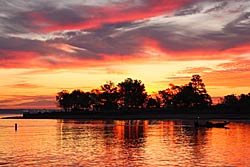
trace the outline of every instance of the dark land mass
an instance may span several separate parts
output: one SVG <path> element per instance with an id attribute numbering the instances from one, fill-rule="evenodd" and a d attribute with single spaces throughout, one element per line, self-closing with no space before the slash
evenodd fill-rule
<path id="1" fill-rule="evenodd" d="M 22 114 L 24 110 L 25 109 L 0 109 L 0 114 Z"/>
<path id="2" fill-rule="evenodd" d="M 99 120 L 105 120 L 109 119 L 116 120 L 141 120 L 156 119 L 160 120 L 183 119 L 188 119 L 192 120 L 197 119 L 204 119 L 208 120 L 211 119 L 215 119 L 240 120 L 245 120 L 250 119 L 250 113 L 242 112 L 216 112 L 206 111 L 200 112 L 190 111 L 186 112 L 182 111 L 168 111 L 156 110 L 142 111 L 139 110 L 135 111 L 113 111 L 99 112 L 95 111 L 63 112 L 64 111 L 58 112 L 48 112 L 28 113 L 30 112 L 23 113 L 23 116 L 17 117 L 8 117 L 3 119 L 76 119 Z"/>

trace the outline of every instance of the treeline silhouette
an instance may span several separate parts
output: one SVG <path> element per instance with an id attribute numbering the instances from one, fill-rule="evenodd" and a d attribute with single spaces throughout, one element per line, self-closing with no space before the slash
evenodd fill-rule
<path id="1" fill-rule="evenodd" d="M 67 89 L 57 93 L 56 100 L 59 107 L 63 108 L 66 112 L 73 111 L 87 111 L 91 110 L 96 111 L 119 111 L 140 110 L 147 109 L 172 110 L 207 110 L 211 109 L 237 111 L 235 110 L 245 111 L 249 108 L 250 102 L 250 93 L 238 96 L 234 95 L 228 95 L 222 98 L 221 102 L 215 106 L 212 105 L 212 101 L 211 97 L 207 92 L 205 85 L 202 81 L 200 75 L 193 75 L 190 82 L 184 85 L 178 86 L 179 85 L 170 84 L 170 88 L 163 90 L 158 91 L 158 93 L 154 95 L 148 95 L 145 90 L 145 86 L 140 80 L 128 78 L 121 82 L 116 85 L 110 81 L 96 89 L 86 92 L 79 89 L 74 90 L 70 93 Z"/>
<path id="2" fill-rule="evenodd" d="M 220 103 L 215 106 L 217 110 L 224 111 L 228 111 L 235 112 L 233 111 L 242 112 L 246 112 L 246 111 L 250 112 L 250 93 L 246 94 L 242 94 L 238 96 L 237 96 L 234 94 L 229 95 L 225 96 L 224 97 L 221 101 L 221 103 Z"/>

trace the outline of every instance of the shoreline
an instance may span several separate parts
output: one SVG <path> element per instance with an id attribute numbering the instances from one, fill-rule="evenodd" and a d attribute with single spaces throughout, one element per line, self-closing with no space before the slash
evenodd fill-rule
<path id="1" fill-rule="evenodd" d="M 192 113 L 174 112 L 47 112 L 43 113 L 23 113 L 23 116 L 5 117 L 1 118 L 4 119 L 76 119 L 97 120 L 150 120 L 154 119 L 161 120 L 172 120 L 176 119 L 183 120 L 194 120 L 200 118 L 198 119 L 205 120 L 250 120 L 250 113 L 198 113 L 190 112 Z"/>

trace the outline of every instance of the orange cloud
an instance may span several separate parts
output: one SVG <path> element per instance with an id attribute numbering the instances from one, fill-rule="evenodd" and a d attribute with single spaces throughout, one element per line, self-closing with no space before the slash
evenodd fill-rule
<path id="1" fill-rule="evenodd" d="M 177 77 L 167 77 L 169 78 L 171 83 L 187 83 L 191 80 L 185 77 L 190 76 L 194 74 L 200 74 L 206 85 L 210 87 L 224 87 L 224 90 L 226 87 L 230 88 L 229 90 L 226 90 L 230 92 L 231 88 L 243 88 L 248 91 L 246 92 L 241 92 L 244 93 L 248 93 L 250 84 L 250 60 L 246 59 L 235 59 L 237 60 L 233 60 L 229 63 L 223 63 L 218 65 L 214 68 L 202 67 L 197 67 L 191 68 L 191 67 L 178 73 Z M 231 90 L 232 94 L 234 90 Z"/>
<path id="2" fill-rule="evenodd" d="M 237 87 L 249 87 L 250 85 L 250 71 L 242 71 L 240 72 L 236 70 L 221 70 L 219 71 L 215 71 L 208 73 L 203 74 L 203 77 L 207 84 L 207 85 L 212 86 L 223 86 L 232 88 Z"/>

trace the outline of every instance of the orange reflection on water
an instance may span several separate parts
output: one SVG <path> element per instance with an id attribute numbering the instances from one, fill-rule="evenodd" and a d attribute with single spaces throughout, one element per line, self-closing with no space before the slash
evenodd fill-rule
<path id="1" fill-rule="evenodd" d="M 233 130 L 227 129 L 208 129 L 204 128 L 196 129 L 192 126 L 192 122 L 172 121 L 154 121 L 132 120 L 125 121 L 112 121 L 114 122 L 97 121 L 85 122 L 83 126 L 85 130 L 88 140 L 88 144 L 95 148 L 95 150 L 106 150 L 105 156 L 110 156 L 110 158 L 114 157 L 113 152 L 117 153 L 128 161 L 135 161 L 135 157 L 142 157 L 143 164 L 150 164 L 154 166 L 159 166 L 159 161 L 163 156 L 165 161 L 171 165 L 184 165 L 187 163 L 191 166 L 195 166 L 203 158 L 202 165 L 208 166 L 210 162 L 214 162 L 215 165 L 222 164 L 229 164 L 232 162 L 236 163 L 239 158 L 242 162 L 248 154 L 244 154 L 240 156 L 235 155 L 234 153 L 238 154 L 237 149 L 245 150 L 246 145 L 242 145 L 241 141 L 247 140 L 246 135 L 249 137 L 248 127 L 244 130 L 236 124 L 231 124 L 230 127 Z M 71 129 L 74 128 L 78 128 L 82 124 L 75 122 L 71 122 L 69 125 L 67 122 L 67 128 Z M 96 138 L 101 138 L 102 143 L 96 143 Z M 236 135 L 238 138 L 231 137 Z M 105 142 L 105 148 L 102 146 Z M 70 135 L 78 135 L 74 133 Z M 72 143 L 72 141 L 68 141 L 67 142 Z M 233 146 L 232 143 L 236 143 Z"/>
<path id="2" fill-rule="evenodd" d="M 250 144 L 250 124 L 233 122 L 233 123 L 228 124 L 230 129 L 226 129 L 214 128 L 209 131 L 208 135 L 209 141 L 206 146 L 208 156 L 212 159 L 212 158 L 217 160 L 218 162 L 222 162 L 228 164 L 230 164 L 230 162 L 234 162 L 236 167 L 237 166 L 248 166 L 249 164 L 249 156 L 250 152 L 249 148 Z"/>
<path id="3" fill-rule="evenodd" d="M 193 121 L 172 121 L 142 120 L 133 120 L 119 121 L 111 120 L 107 121 L 63 120 L 18 120 L 18 131 L 15 133 L 14 126 L 15 120 L 4 120 L 0 122 L 0 146 L 0 164 L 7 164 L 7 166 L 40 166 L 46 164 L 46 166 L 59 166 L 63 165 L 70 166 L 151 166 L 232 166 L 247 166 L 250 160 L 248 160 L 250 141 L 250 123 L 246 122 L 233 122 L 229 124 L 229 129 L 215 128 L 193 128 Z"/>
<path id="4" fill-rule="evenodd" d="M 147 131 L 148 121 L 138 120 L 130 120 L 126 121 L 115 121 L 114 123 L 115 127 L 114 128 L 114 132 L 117 137 L 122 140 L 129 139 L 136 139 L 143 138 L 144 136 L 145 131 Z"/>

